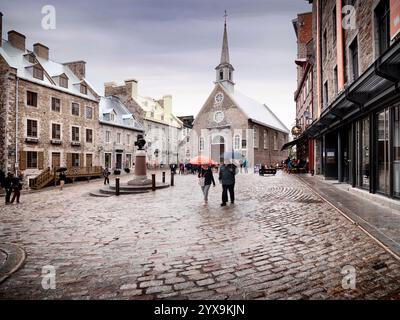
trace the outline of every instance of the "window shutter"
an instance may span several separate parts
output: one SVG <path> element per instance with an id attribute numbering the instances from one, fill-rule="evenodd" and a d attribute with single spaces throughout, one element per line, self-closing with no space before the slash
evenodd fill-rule
<path id="1" fill-rule="evenodd" d="M 84 153 L 81 153 L 79 156 L 79 166 L 82 167 L 84 166 Z"/>
<path id="2" fill-rule="evenodd" d="M 67 168 L 71 168 L 72 166 L 72 153 L 67 153 Z"/>
<path id="3" fill-rule="evenodd" d="M 19 154 L 19 169 L 22 170 L 26 170 L 26 151 L 20 151 Z"/>
<path id="4" fill-rule="evenodd" d="M 43 170 L 44 168 L 44 152 L 39 152 L 37 153 L 38 155 L 38 168 L 39 170 Z"/>

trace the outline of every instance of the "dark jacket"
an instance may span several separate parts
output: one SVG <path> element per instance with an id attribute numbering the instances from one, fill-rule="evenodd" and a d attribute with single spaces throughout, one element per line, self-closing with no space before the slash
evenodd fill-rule
<path id="1" fill-rule="evenodd" d="M 231 185 L 235 183 L 236 167 L 235 165 L 231 164 L 227 165 L 223 165 L 220 167 L 219 176 L 219 180 L 221 180 L 223 185 Z"/>
<path id="2" fill-rule="evenodd" d="M 19 177 L 14 177 L 11 182 L 12 184 L 12 189 L 15 190 L 20 190 L 22 189 L 22 185 L 21 180 Z"/>
<path id="3" fill-rule="evenodd" d="M 9 189 L 11 189 L 12 185 L 12 183 L 13 177 L 6 177 L 4 181 L 4 188 Z"/>
<path id="4" fill-rule="evenodd" d="M 202 168 L 201 168 L 198 175 L 199 179 L 200 177 L 204 177 L 205 183 L 205 185 L 211 185 L 211 182 L 215 187 L 215 182 L 211 168 L 210 168 L 206 170 Z"/>
<path id="5" fill-rule="evenodd" d="M 66 179 L 66 174 L 62 172 L 61 174 L 60 172 L 59 179 L 60 181 L 64 181 L 65 183 Z"/>

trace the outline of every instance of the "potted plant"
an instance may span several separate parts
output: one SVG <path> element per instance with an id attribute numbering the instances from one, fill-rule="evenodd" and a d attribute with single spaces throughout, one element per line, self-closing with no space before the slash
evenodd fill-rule
<path id="1" fill-rule="evenodd" d="M 130 169 L 126 167 L 125 169 L 124 167 L 124 171 L 127 173 L 130 173 Z"/>

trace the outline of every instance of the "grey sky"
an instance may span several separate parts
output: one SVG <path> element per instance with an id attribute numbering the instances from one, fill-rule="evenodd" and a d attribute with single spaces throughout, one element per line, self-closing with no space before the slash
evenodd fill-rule
<path id="1" fill-rule="evenodd" d="M 228 33 L 231 62 L 236 69 L 234 79 L 238 90 L 259 101 L 268 104 L 289 128 L 293 125 L 295 114 L 293 93 L 296 88 L 296 70 L 294 62 L 296 55 L 296 40 L 291 21 L 298 12 L 305 12 L 311 9 L 307 1 L 296 0 L 136 0 L 102 1 L 2 0 L 0 9 L 3 13 L 3 38 L 8 30 L 14 29 L 26 35 L 28 49 L 37 41 L 49 46 L 51 59 L 62 62 L 84 59 L 87 63 L 87 79 L 103 94 L 103 83 L 110 81 L 120 82 L 131 77 L 139 80 L 139 94 L 156 98 L 166 94 L 173 94 L 173 109 L 176 115 L 196 115 L 205 101 L 213 87 L 215 78 L 214 68 L 219 62 L 223 31 L 223 11 L 228 10 Z M 57 16 L 57 30 L 45 30 L 41 28 L 41 10 L 44 5 L 54 5 Z"/>

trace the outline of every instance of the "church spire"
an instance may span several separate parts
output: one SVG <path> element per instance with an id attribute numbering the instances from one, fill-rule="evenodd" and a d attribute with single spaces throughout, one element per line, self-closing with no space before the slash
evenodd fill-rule
<path id="1" fill-rule="evenodd" d="M 220 83 L 225 86 L 226 89 L 233 91 L 234 83 L 232 79 L 234 69 L 232 65 L 230 64 L 229 51 L 227 31 L 227 21 L 226 23 L 227 13 L 225 9 L 225 14 L 224 16 L 225 20 L 224 27 L 223 42 L 222 47 L 220 64 L 215 68 L 217 72 L 216 73 L 216 83 Z"/>
<path id="2" fill-rule="evenodd" d="M 224 27 L 223 42 L 221 54 L 221 59 L 220 63 L 222 64 L 225 63 L 229 63 L 229 48 L 228 44 L 227 27 L 226 19 L 227 17 L 227 13 L 225 9 L 225 16 L 224 14 L 225 22 Z"/>

